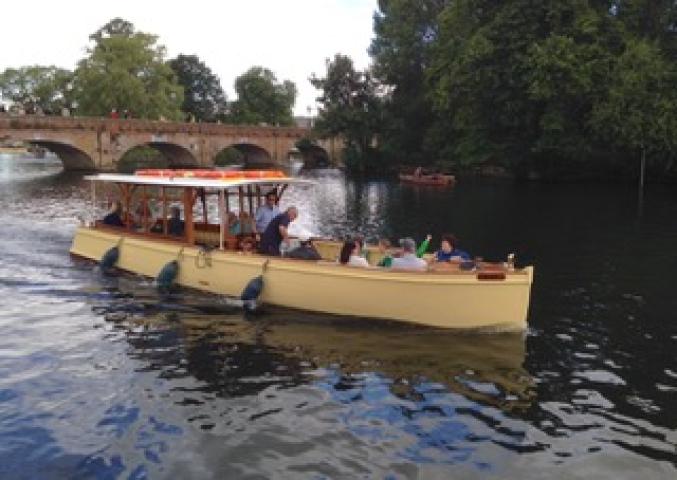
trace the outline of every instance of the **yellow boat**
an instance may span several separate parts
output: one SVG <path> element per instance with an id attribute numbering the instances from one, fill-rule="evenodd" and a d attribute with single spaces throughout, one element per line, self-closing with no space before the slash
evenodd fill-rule
<path id="1" fill-rule="evenodd" d="M 155 278 L 168 262 L 176 261 L 178 266 L 177 285 L 237 297 L 252 278 L 263 275 L 264 285 L 260 300 L 274 305 L 324 313 L 401 321 L 441 328 L 496 330 L 522 330 L 526 328 L 533 268 L 507 269 L 502 265 L 482 264 L 480 270 L 462 271 L 457 268 L 438 269 L 425 272 L 399 271 L 380 267 L 362 268 L 339 265 L 335 261 L 340 244 L 326 239 L 313 242 L 324 259 L 316 262 L 237 252 L 238 239 L 228 235 L 226 220 L 231 204 L 240 212 L 252 212 L 261 204 L 266 192 L 274 189 L 280 197 L 289 185 L 302 186 L 312 183 L 305 180 L 286 177 L 278 172 L 209 173 L 205 171 L 161 171 L 138 172 L 134 175 L 100 174 L 86 177 L 92 184 L 92 219 L 97 218 L 97 192 L 101 184 L 115 189 L 128 214 L 123 227 L 110 227 L 99 221 L 90 221 L 76 229 L 71 251 L 74 255 L 97 261 L 117 246 L 116 268 Z M 185 231 L 181 238 L 168 235 L 168 208 L 171 202 L 179 202 L 183 208 Z M 374 265 L 380 257 L 374 249 L 369 249 L 368 258 Z M 161 205 L 162 213 L 156 220 L 151 219 L 153 207 Z M 215 205 L 217 209 L 217 223 L 211 223 L 209 213 Z M 199 211 L 198 198 L 202 204 L 202 222 L 196 221 Z M 136 220 L 128 213 L 133 211 L 141 212 Z"/>

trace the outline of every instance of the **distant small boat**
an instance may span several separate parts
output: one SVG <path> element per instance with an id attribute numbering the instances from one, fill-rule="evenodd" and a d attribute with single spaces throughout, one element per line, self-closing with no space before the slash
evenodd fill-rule
<path id="1" fill-rule="evenodd" d="M 422 175 L 400 173 L 399 178 L 401 182 L 421 185 L 434 186 L 449 186 L 455 183 L 455 176 L 443 174 L 420 174 Z"/>

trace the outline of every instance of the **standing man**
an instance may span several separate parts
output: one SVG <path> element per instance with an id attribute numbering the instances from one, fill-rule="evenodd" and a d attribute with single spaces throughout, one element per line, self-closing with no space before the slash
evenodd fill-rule
<path id="1" fill-rule="evenodd" d="M 289 242 L 288 225 L 296 219 L 298 215 L 297 207 L 291 206 L 283 213 L 272 219 L 261 236 L 259 247 L 259 253 L 267 255 L 280 256 L 280 244 L 284 242 L 287 246 Z"/>
<path id="2" fill-rule="evenodd" d="M 255 215 L 255 227 L 256 229 L 255 233 L 259 234 L 263 234 L 271 221 L 281 213 L 277 205 L 277 196 L 275 191 L 271 191 L 266 194 L 265 200 L 265 204 L 259 207 Z"/>

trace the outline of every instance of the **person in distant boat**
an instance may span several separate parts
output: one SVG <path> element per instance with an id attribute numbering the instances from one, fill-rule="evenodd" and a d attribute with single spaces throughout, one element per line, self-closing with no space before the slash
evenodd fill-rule
<path id="1" fill-rule="evenodd" d="M 422 174 L 422 168 L 423 167 L 419 166 L 415 169 L 414 174 L 415 177 L 420 177 Z"/>
<path id="2" fill-rule="evenodd" d="M 405 238 L 400 240 L 400 245 L 402 248 L 402 255 L 399 257 L 393 258 L 391 267 L 395 269 L 412 270 L 425 271 L 428 269 L 428 265 L 426 261 L 416 255 L 416 242 L 410 238 Z"/>
<path id="3" fill-rule="evenodd" d="M 124 227 L 125 225 L 122 219 L 122 203 L 117 200 L 112 202 L 111 209 L 107 215 L 103 219 L 103 223 L 104 225 L 120 227 Z"/>
<path id="4" fill-rule="evenodd" d="M 288 252 L 286 256 L 290 258 L 305 260 L 321 260 L 322 258 L 320 254 L 312 244 L 312 240 L 309 234 L 304 233 L 299 236 L 300 245 Z"/>
<path id="5" fill-rule="evenodd" d="M 184 234 L 185 225 L 183 220 L 181 220 L 181 209 L 177 206 L 172 206 L 170 212 L 171 212 L 171 216 L 168 222 L 168 234 L 174 236 L 183 236 Z"/>
<path id="6" fill-rule="evenodd" d="M 362 267 L 368 267 L 370 266 L 367 260 L 360 255 L 361 248 L 359 243 L 354 240 L 347 240 L 342 247 L 339 257 L 339 263 L 343 265 Z"/>
<path id="7" fill-rule="evenodd" d="M 269 222 L 264 232 L 261 234 L 259 248 L 259 252 L 266 255 L 280 256 L 280 247 L 283 242 L 287 247 L 289 243 L 288 225 L 298 217 L 298 211 L 296 207 L 290 206 L 285 212 L 278 215 Z"/>
<path id="8" fill-rule="evenodd" d="M 271 191 L 266 194 L 265 200 L 265 204 L 258 208 L 255 215 L 255 233 L 262 234 L 265 232 L 269 223 L 281 213 L 277 205 L 277 194 L 273 191 Z"/>
<path id="9" fill-rule="evenodd" d="M 435 262 L 459 262 L 471 260 L 470 255 L 466 252 L 457 248 L 458 240 L 453 234 L 443 235 L 441 241 L 440 248 L 435 255 Z"/>

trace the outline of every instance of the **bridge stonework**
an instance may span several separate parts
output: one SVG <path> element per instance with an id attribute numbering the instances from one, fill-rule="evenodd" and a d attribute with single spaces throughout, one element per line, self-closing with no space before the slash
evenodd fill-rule
<path id="1" fill-rule="evenodd" d="M 165 155 L 172 167 L 212 167 L 217 154 L 225 148 L 234 146 L 245 152 L 253 152 L 253 163 L 266 163 L 283 166 L 287 161 L 298 140 L 309 135 L 310 129 L 290 127 L 249 126 L 203 123 L 182 123 L 136 120 L 108 119 L 76 117 L 22 116 L 0 115 L 0 141 L 20 141 L 43 147 L 57 155 L 63 163 L 65 170 L 85 170 L 116 171 L 121 158 L 133 148 L 145 145 L 155 148 Z M 340 151 L 343 145 L 339 139 L 318 140 L 317 145 L 325 150 L 331 164 L 340 165 Z"/>

